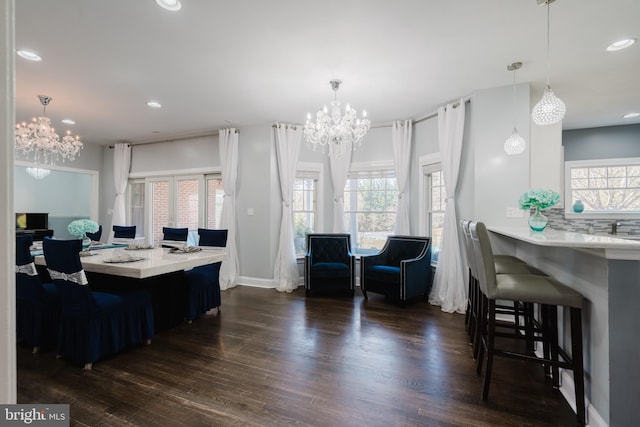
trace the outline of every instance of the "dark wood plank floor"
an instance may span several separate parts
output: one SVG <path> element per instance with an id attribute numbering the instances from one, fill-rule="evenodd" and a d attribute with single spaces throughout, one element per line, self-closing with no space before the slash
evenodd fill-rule
<path id="1" fill-rule="evenodd" d="M 404 309 L 386 303 L 383 297 L 372 293 L 366 302 L 357 291 L 356 298 L 328 297 L 305 298 L 302 289 L 288 295 L 265 289 L 239 287 L 223 292 L 223 310 L 218 314 L 214 311 L 190 325 L 182 325 L 157 335 L 150 346 L 140 347 L 94 364 L 93 371 L 84 371 L 66 360 L 56 360 L 53 350 L 34 357 L 26 347 L 18 346 L 18 403 L 67 403 L 71 406 L 72 425 L 87 426 L 512 426 L 575 426 L 575 416 L 558 391 L 553 389 L 538 366 L 498 358 L 489 403 L 480 401 L 481 377 L 476 377 L 462 315 L 443 313 L 437 308 L 421 301 Z"/>

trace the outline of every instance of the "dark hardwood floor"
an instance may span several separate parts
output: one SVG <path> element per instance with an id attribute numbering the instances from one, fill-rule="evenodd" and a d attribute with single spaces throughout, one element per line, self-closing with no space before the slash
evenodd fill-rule
<path id="1" fill-rule="evenodd" d="M 56 360 L 54 350 L 34 356 L 27 347 L 18 346 L 18 403 L 68 403 L 71 409 L 72 425 L 87 426 L 513 426 L 575 426 L 575 416 L 561 395 L 544 377 L 541 367 L 517 361 L 497 359 L 488 404 L 481 401 L 481 378 L 476 375 L 462 315 L 447 314 L 424 302 L 418 302 L 404 309 L 385 302 L 383 296 L 372 294 L 366 302 L 357 289 L 355 298 L 335 297 L 305 297 L 303 288 L 288 295 L 265 289 L 239 287 L 223 292 L 223 305 L 219 315 L 214 311 L 190 325 L 186 324 L 157 334 L 150 346 L 140 347 L 94 364 L 93 371 L 82 371 L 80 367 L 64 360 Z"/>

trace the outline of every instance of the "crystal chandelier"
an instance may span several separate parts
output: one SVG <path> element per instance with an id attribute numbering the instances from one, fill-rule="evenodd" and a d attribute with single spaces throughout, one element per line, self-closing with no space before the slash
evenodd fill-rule
<path id="1" fill-rule="evenodd" d="M 515 118 L 516 92 L 516 81 L 515 76 L 516 70 L 521 69 L 522 63 L 520 62 L 515 62 L 507 66 L 508 71 L 513 71 L 513 103 L 514 119 L 513 130 L 511 136 L 506 139 L 504 146 L 504 151 L 509 155 L 513 155 L 520 154 L 525 151 L 526 145 L 526 141 L 519 134 L 516 127 Z"/>
<path id="2" fill-rule="evenodd" d="M 339 157 L 361 145 L 363 136 L 366 134 L 370 127 L 370 121 L 366 116 L 366 111 L 363 110 L 361 119 L 357 117 L 357 112 L 347 104 L 343 115 L 341 109 L 341 104 L 337 99 L 337 92 L 342 81 L 337 79 L 329 81 L 334 92 L 334 100 L 332 101 L 330 111 L 325 104 L 323 109 L 317 112 L 315 124 L 311 120 L 311 115 L 309 112 L 304 128 L 304 135 L 307 141 L 309 147 L 313 146 L 314 152 L 319 146 L 324 153 L 327 149 L 329 157 Z"/>
<path id="3" fill-rule="evenodd" d="M 31 123 L 20 123 L 16 125 L 16 140 L 15 144 L 16 150 L 20 152 L 27 157 L 31 157 L 31 152 L 36 165 L 36 169 L 39 169 L 38 165 L 53 164 L 57 161 L 62 160 L 63 162 L 67 160 L 73 161 L 83 145 L 78 136 L 72 136 L 70 131 L 61 139 L 60 137 L 51 126 L 51 121 L 46 115 L 46 107 L 51 102 L 52 98 L 42 95 L 37 95 L 43 107 L 43 115 L 37 118 L 33 118 Z"/>
<path id="4" fill-rule="evenodd" d="M 550 125 L 560 122 L 564 117 L 566 111 L 566 107 L 563 101 L 555 96 L 553 91 L 550 86 L 550 62 L 549 58 L 550 46 L 550 8 L 549 4 L 556 0 L 537 0 L 538 5 L 547 4 L 547 86 L 541 99 L 534 107 L 532 113 L 532 118 L 535 124 L 540 125 Z"/>

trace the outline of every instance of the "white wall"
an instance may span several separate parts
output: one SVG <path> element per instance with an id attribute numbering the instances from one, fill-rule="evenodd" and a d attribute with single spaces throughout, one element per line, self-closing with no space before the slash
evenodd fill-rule
<path id="1" fill-rule="evenodd" d="M 509 86 L 479 91 L 473 94 L 471 104 L 473 109 L 468 130 L 473 148 L 473 163 L 474 167 L 473 184 L 473 212 L 469 212 L 474 218 L 493 225 L 509 226 L 526 225 L 526 218 L 507 218 L 507 208 L 518 208 L 518 200 L 522 193 L 530 188 L 529 177 L 529 158 L 531 143 L 529 128 L 529 85 L 525 83 L 517 85 L 516 108 L 513 107 L 513 87 Z M 518 130 L 528 143 L 524 153 L 517 155 L 507 155 L 504 151 L 504 142 L 512 133 L 514 113 Z"/>

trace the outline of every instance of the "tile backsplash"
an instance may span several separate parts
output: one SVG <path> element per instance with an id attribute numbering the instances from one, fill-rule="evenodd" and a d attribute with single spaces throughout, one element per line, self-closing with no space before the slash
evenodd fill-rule
<path id="1" fill-rule="evenodd" d="M 609 219 L 568 219 L 564 217 L 564 208 L 550 208 L 541 212 L 549 219 L 548 227 L 553 229 L 582 233 L 586 233 L 591 226 L 595 234 L 604 234 L 611 231 L 611 224 L 613 220 Z M 640 233 L 640 219 L 625 219 L 619 221 L 619 225 L 617 228 L 618 233 L 625 234 L 631 231 Z"/>

